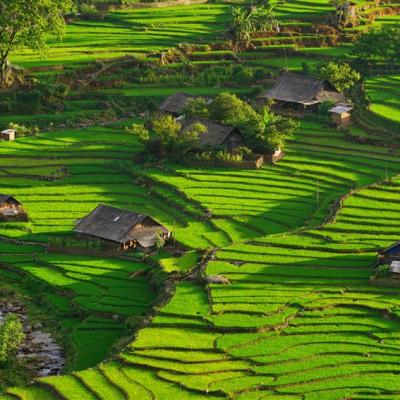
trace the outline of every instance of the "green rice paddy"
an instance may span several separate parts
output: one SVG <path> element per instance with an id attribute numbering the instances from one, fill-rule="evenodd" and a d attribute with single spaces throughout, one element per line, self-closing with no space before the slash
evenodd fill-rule
<path id="1" fill-rule="evenodd" d="M 386 119 L 399 123 L 400 121 L 400 107 L 399 103 L 400 93 L 400 75 L 389 75 L 387 76 L 382 76 L 368 79 L 366 86 L 367 93 L 372 103 L 370 109 L 374 113 Z"/>

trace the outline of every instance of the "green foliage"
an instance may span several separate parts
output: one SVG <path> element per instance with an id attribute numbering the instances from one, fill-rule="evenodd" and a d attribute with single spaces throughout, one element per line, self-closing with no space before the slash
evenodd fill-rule
<path id="1" fill-rule="evenodd" d="M 389 274 L 389 270 L 390 266 L 387 264 L 380 264 L 377 269 L 375 273 L 375 276 L 379 278 L 383 277 L 387 277 Z"/>
<path id="2" fill-rule="evenodd" d="M 35 51 L 44 52 L 47 46 L 46 41 L 48 34 L 52 34 L 60 38 L 64 31 L 65 24 L 63 16 L 63 12 L 68 12 L 72 6 L 72 0 L 38 0 L 34 1 L 26 0 L 14 0 L 11 2 L 7 0 L 0 0 L 0 25 L 2 28 L 0 31 L 0 82 L 5 84 L 7 63 L 8 58 L 13 51 L 26 47 Z"/>
<path id="3" fill-rule="evenodd" d="M 318 73 L 319 77 L 328 81 L 340 92 L 345 92 L 352 88 L 360 79 L 361 77 L 360 73 L 352 69 L 350 65 L 346 63 L 336 64 L 338 63 L 330 62 L 327 64 L 321 65 L 318 69 Z"/>
<path id="4" fill-rule="evenodd" d="M 9 312 L 6 317 L 3 323 L 0 327 L 0 363 L 6 363 L 10 361 L 14 357 L 25 337 L 23 330 L 22 324 L 18 316 Z"/>
<path id="5" fill-rule="evenodd" d="M 248 47 L 251 41 L 252 33 L 260 31 L 270 31 L 274 29 L 277 29 L 278 25 L 274 10 L 276 5 L 269 1 L 265 1 L 264 4 L 254 5 L 243 7 L 245 6 L 231 6 L 231 13 L 230 32 L 237 44 L 242 44 L 246 47 Z"/>
<path id="6" fill-rule="evenodd" d="M 9 123 L 7 128 L 15 130 L 18 136 L 26 136 L 37 135 L 39 132 L 39 128 L 36 126 L 30 127 L 10 122 L 12 123 Z"/>
<path id="7" fill-rule="evenodd" d="M 194 98 L 189 98 L 186 105 L 185 106 L 182 111 L 182 114 L 187 118 L 192 118 L 194 117 L 206 119 L 209 117 L 209 111 L 206 99 L 202 97 L 198 97 Z"/>

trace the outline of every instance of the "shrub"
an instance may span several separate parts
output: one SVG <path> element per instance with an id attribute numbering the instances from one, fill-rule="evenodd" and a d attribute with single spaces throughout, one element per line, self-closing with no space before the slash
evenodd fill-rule
<path id="1" fill-rule="evenodd" d="M 25 337 L 22 324 L 18 316 L 14 314 L 8 313 L 3 324 L 0 328 L 0 363 L 8 363 L 18 350 Z"/>
<path id="2" fill-rule="evenodd" d="M 8 124 L 8 129 L 12 129 L 15 130 L 18 136 L 28 136 L 35 135 L 39 133 L 39 129 L 37 126 L 29 127 L 22 125 L 16 124 L 18 123 L 12 123 L 12 122 Z"/>

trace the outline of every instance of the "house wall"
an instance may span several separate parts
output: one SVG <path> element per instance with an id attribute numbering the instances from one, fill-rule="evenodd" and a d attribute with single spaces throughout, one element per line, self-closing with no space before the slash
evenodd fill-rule
<path id="1" fill-rule="evenodd" d="M 338 127 L 348 126 L 350 124 L 351 120 L 351 115 L 350 113 L 336 114 L 332 113 L 332 122 Z"/>
<path id="2" fill-rule="evenodd" d="M 238 131 L 236 130 L 235 130 L 224 140 L 223 145 L 228 149 L 226 150 L 231 151 L 242 146 L 243 146 L 243 141 L 242 137 Z"/>
<path id="3" fill-rule="evenodd" d="M 12 133 L 8 134 L 0 134 L 2 139 L 6 140 L 7 141 L 11 141 L 15 140 L 15 133 Z"/>

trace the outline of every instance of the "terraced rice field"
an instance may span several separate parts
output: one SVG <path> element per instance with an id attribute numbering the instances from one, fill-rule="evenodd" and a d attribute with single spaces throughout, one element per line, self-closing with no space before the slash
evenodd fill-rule
<path id="1" fill-rule="evenodd" d="M 367 80 L 366 87 L 367 93 L 372 103 L 370 108 L 372 112 L 379 116 L 394 122 L 399 123 L 400 121 L 400 107 L 399 103 L 400 93 L 400 76 L 398 75 L 387 76 L 383 76 L 371 78 Z"/>
<path id="2" fill-rule="evenodd" d="M 38 379 L 32 386 L 10 388 L 0 396 L 1 400 L 163 400 L 167 399 L 304 400 L 395 400 L 399 398 L 400 303 L 397 290 L 368 286 L 368 279 L 376 260 L 377 249 L 398 240 L 400 186 L 398 152 L 385 146 L 369 146 L 347 142 L 342 131 L 333 130 L 326 122 L 303 121 L 294 138 L 288 142 L 285 159 L 275 167 L 267 166 L 258 171 L 215 168 L 201 169 L 169 164 L 166 168 L 142 167 L 132 161 L 141 146 L 133 136 L 123 133 L 122 127 L 133 121 L 123 121 L 115 125 L 55 131 L 0 144 L 0 192 L 11 193 L 24 203 L 31 222 L 0 224 L 0 278 L 14 286 L 23 288 L 55 316 L 73 351 L 65 375 Z M 151 59 L 157 53 L 183 42 L 197 43 L 199 49 L 190 56 L 193 65 L 226 65 L 234 54 L 225 50 L 210 51 L 206 44 L 221 41 L 229 15 L 227 4 L 208 4 L 176 8 L 114 11 L 103 21 L 77 21 L 68 26 L 65 41 L 53 44 L 46 61 L 27 53 L 16 54 L 13 61 L 27 67 L 62 65 L 78 68 L 81 62 L 130 55 Z M 178 241 L 190 251 L 180 258 L 162 253 L 151 261 L 159 259 L 159 267 L 151 266 L 129 253 L 127 259 L 47 253 L 43 246 L 53 237 L 71 238 L 75 220 L 90 212 L 99 202 L 146 213 L 173 230 Z M 328 57 L 348 58 L 352 44 L 322 48 L 310 27 L 333 9 L 327 0 L 294 1 L 278 3 L 277 11 L 283 27 L 301 27 L 299 34 L 254 38 L 255 49 L 239 55 L 245 65 L 277 72 L 286 66 L 285 54 L 292 50 L 286 62 L 290 70 L 300 70 L 303 62 L 315 63 Z M 223 275 L 232 282 L 228 285 L 206 284 L 203 280 L 179 279 L 169 302 L 161 307 L 157 303 L 152 320 L 141 326 L 155 302 L 156 292 L 149 282 L 156 274 L 185 273 L 194 267 L 206 253 L 208 262 L 201 266 L 201 276 Z M 396 122 L 397 76 L 373 78 L 367 84 L 373 112 Z M 159 98 L 180 90 L 195 94 L 213 95 L 227 89 L 219 87 L 171 88 L 128 84 L 120 89 L 99 89 L 98 95 Z M 52 115 L 0 116 L 0 123 L 73 120 L 99 112 L 98 100 L 70 101 L 66 113 Z M 135 333 L 129 344 L 106 358 L 119 339 Z M 247 86 L 234 89 L 239 94 L 250 94 L 254 89 Z M 398 17 L 390 16 L 375 23 L 396 23 Z M 362 137 L 369 134 L 354 128 L 351 133 Z"/>
<path id="3" fill-rule="evenodd" d="M 135 152 L 138 143 L 115 128 L 88 129 L 82 132 L 58 132 L 25 139 L 0 147 L 12 154 L 14 146 L 20 160 L 29 160 L 34 168 L 52 169 L 37 152 L 36 143 L 47 148 L 54 161 L 68 167 L 68 174 L 48 182 L 31 179 L 18 185 L 12 175 L 6 174 L 4 189 L 16 190 L 32 215 L 29 231 L 24 233 L 22 227 L 2 226 L 2 235 L 39 241 L 44 240 L 44 228 L 56 214 L 48 211 L 50 203 L 59 211 L 72 209 L 71 221 L 60 216 L 60 223 L 51 228 L 54 234 L 67 234 L 77 214 L 84 213 L 99 201 L 141 209 L 170 226 L 175 216 L 179 226 L 176 232 L 180 241 L 199 249 L 212 248 L 213 256 L 206 266 L 205 275 L 223 275 L 231 280 L 231 285 L 204 284 L 188 281 L 178 283 L 173 297 L 127 347 L 112 360 L 93 368 L 58 377 L 43 378 L 28 388 L 11 388 L 0 398 L 37 399 L 168 399 L 231 398 L 245 400 L 277 398 L 284 399 L 397 399 L 400 389 L 397 383 L 400 305 L 396 291 L 367 285 L 378 246 L 385 246 L 398 239 L 397 224 L 399 208 L 400 178 L 385 180 L 400 172 L 397 158 L 385 148 L 353 144 L 344 140 L 343 133 L 314 122 L 304 122 L 287 149 L 285 159 L 277 166 L 255 171 L 212 169 L 204 170 L 172 165 L 166 170 L 130 168 L 134 175 L 154 185 L 149 197 L 146 186 L 138 186 L 130 174 L 121 172 L 120 163 L 128 148 Z M 144 281 L 127 282 L 122 277 L 142 266 L 132 261 L 104 260 L 45 254 L 33 244 L 20 253 L 11 244 L 5 260 L 11 268 L 1 272 L 14 274 L 20 270 L 55 288 L 53 302 L 66 308 L 77 305 L 89 312 L 113 312 L 115 306 L 120 316 L 138 314 L 139 299 L 126 300 L 130 292 L 140 293 L 140 299 L 150 302 Z M 76 330 L 77 336 L 86 329 L 104 329 L 109 323 L 89 316 Z M 336 218 L 328 218 L 333 201 L 357 188 L 361 188 L 345 199 Z M 92 157 L 102 161 L 103 168 L 94 168 L 85 157 L 89 149 Z M 72 292 L 67 303 L 59 293 L 60 289 Z M 68 195 L 68 205 L 58 200 L 57 193 Z M 120 177 L 109 183 L 106 170 Z M 190 255 L 181 265 L 192 265 L 196 260 Z M 68 150 L 79 152 L 79 157 L 67 158 Z M 81 188 L 67 193 L 65 183 Z M 34 184 L 34 193 L 30 193 L 25 183 Z M 164 268 L 180 261 L 171 259 Z M 4 164 L 14 175 L 16 169 Z M 82 344 L 87 336 L 81 335 Z M 97 332 L 99 338 L 108 339 Z"/>
<path id="4" fill-rule="evenodd" d="M 32 57 L 32 52 L 22 52 L 13 56 L 13 61 L 25 67 L 31 67 L 49 65 L 62 65 L 93 60 L 114 58 L 129 55 L 142 56 L 150 52 L 165 50 L 183 42 L 195 43 L 201 40 L 204 43 L 217 38 L 220 32 L 224 30 L 228 15 L 228 6 L 221 4 L 202 4 L 182 7 L 155 8 L 132 10 L 121 10 L 108 13 L 104 21 L 92 21 L 88 20 L 76 21 L 68 25 L 65 37 L 63 42 L 50 42 L 51 47 L 46 60 L 36 57 Z"/>
<path id="5" fill-rule="evenodd" d="M 0 236 L 18 241 L 14 243 L 0 241 L 0 276 L 13 284 L 26 286 L 28 291 L 38 297 L 58 315 L 63 329 L 67 332 L 76 356 L 71 362 L 71 367 L 80 369 L 95 365 L 104 358 L 112 344 L 120 337 L 130 333 L 132 329 L 150 309 L 155 296 L 145 276 L 150 270 L 149 265 L 134 261 L 49 254 L 45 254 L 42 246 L 55 236 L 67 238 L 71 237 L 75 221 L 87 214 L 101 202 L 143 212 L 155 216 L 169 226 L 177 226 L 177 236 L 182 236 L 182 243 L 195 231 L 204 236 L 200 244 L 206 247 L 208 243 L 207 235 L 214 236 L 217 230 L 209 223 L 198 221 L 196 216 L 202 212 L 201 208 L 178 197 L 179 205 L 175 204 L 174 195 L 164 188 L 150 190 L 135 183 L 132 168 L 132 157 L 138 146 L 135 138 L 124 133 L 121 128 L 92 128 L 55 132 L 20 139 L 14 142 L 2 143 L 0 147 L 0 192 L 12 193 L 23 203 L 29 214 L 30 223 L 1 223 Z M 128 277 L 141 270 L 146 273 L 131 279 Z M 90 346 L 92 335 L 98 339 Z M 184 213 L 178 212 L 175 207 L 185 209 Z M 171 262 L 169 268 L 173 269 L 175 265 Z M 130 326 L 125 322 L 129 318 Z"/>

